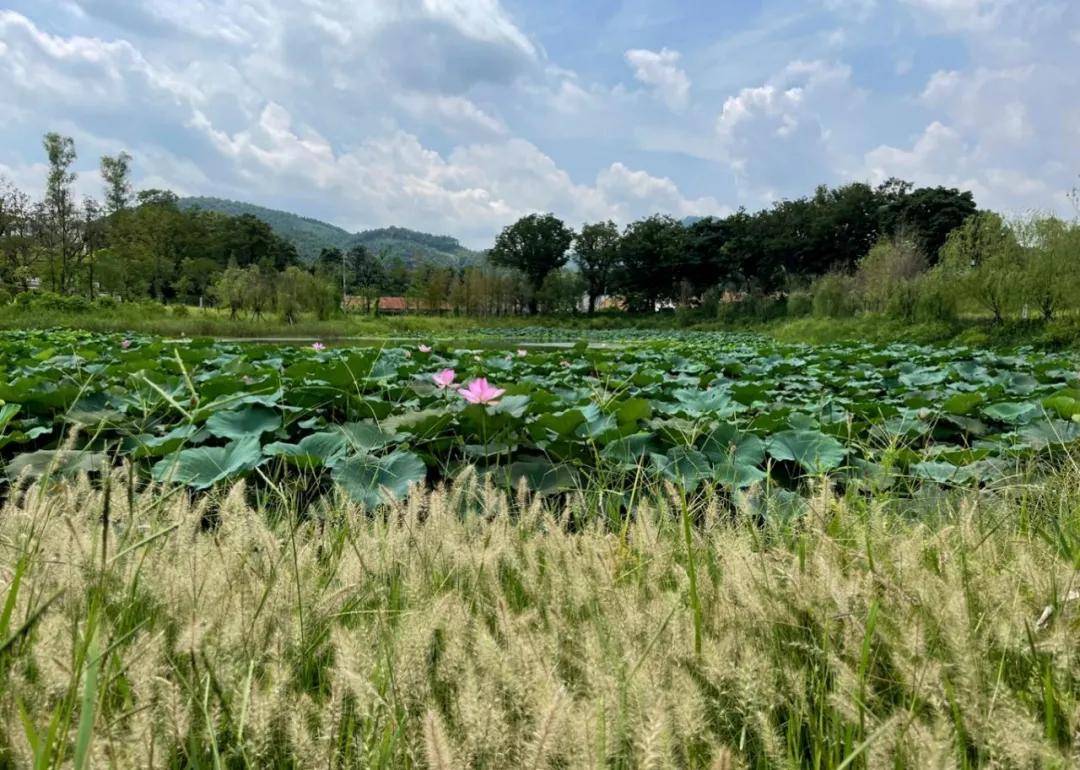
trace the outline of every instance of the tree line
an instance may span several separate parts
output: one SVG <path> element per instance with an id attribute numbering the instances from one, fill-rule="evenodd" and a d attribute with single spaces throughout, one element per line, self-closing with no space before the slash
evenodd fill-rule
<path id="1" fill-rule="evenodd" d="M 876 186 L 858 182 L 831 188 L 822 185 L 811 196 L 781 201 L 764 210 L 682 221 L 658 214 L 619 227 L 612 221 L 585 223 L 576 231 L 552 214 L 530 214 L 503 229 L 481 263 L 461 268 L 372 252 L 360 243 L 348 249 L 324 248 L 311 265 L 300 260 L 295 247 L 257 217 L 181 208 L 176 194 L 162 190 L 133 191 L 131 157 L 126 153 L 101 157 L 102 200 L 74 195 L 76 153 L 73 139 L 51 132 L 42 139 L 48 167 L 42 199 L 36 201 L 0 179 L 0 294 L 11 295 L 37 288 L 60 295 L 216 305 L 235 315 L 277 312 L 289 321 L 309 312 L 325 318 L 339 310 L 344 295 L 352 295 L 351 310 L 374 311 L 381 295 L 407 297 L 411 309 L 486 315 L 593 312 L 601 299 L 636 314 L 673 306 L 725 312 L 721 305 L 764 304 L 794 296 L 794 306 L 825 314 L 878 310 L 913 291 L 915 276 L 950 269 L 952 286 L 998 318 L 1012 311 L 1020 282 L 1040 314 L 1049 315 L 1070 302 L 1051 260 L 1032 255 L 1066 251 L 1074 226 L 1044 217 L 1014 227 L 990 212 L 979 212 L 971 192 L 942 187 L 920 187 L 895 179 Z M 1040 275 L 1045 289 L 1034 288 Z"/>
<path id="2" fill-rule="evenodd" d="M 915 189 L 910 183 L 891 179 L 877 188 L 861 182 L 835 188 L 819 187 L 812 196 L 779 202 L 770 208 L 752 213 L 742 209 L 726 217 L 708 217 L 687 223 L 659 214 L 633 222 L 620 230 L 613 221 L 584 224 L 576 233 L 551 214 L 526 216 L 502 231 L 488 255 L 493 263 L 522 270 L 535 296 L 540 294 L 549 276 L 572 263 L 580 273 L 591 310 L 600 296 L 619 296 L 628 310 L 646 313 L 664 305 L 690 305 L 717 288 L 733 294 L 772 295 L 831 272 L 852 270 L 877 242 L 903 232 L 934 262 L 949 233 L 977 211 L 972 193 L 941 187 Z"/>

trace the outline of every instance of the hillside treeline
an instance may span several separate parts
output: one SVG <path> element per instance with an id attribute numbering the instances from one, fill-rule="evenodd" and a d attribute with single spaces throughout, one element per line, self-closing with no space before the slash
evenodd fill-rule
<path id="1" fill-rule="evenodd" d="M 296 247 L 259 218 L 183 207 L 169 190 L 133 191 L 129 154 L 101 157 L 102 201 L 74 194 L 76 150 L 72 139 L 51 132 L 42 141 L 48 163 L 43 196 L 38 201 L 0 179 L 0 300 L 47 301 L 76 308 L 80 303 L 154 300 L 174 304 L 213 304 L 235 316 L 277 313 L 290 322 L 306 312 L 325 318 L 340 311 L 343 295 L 354 295 L 350 310 L 375 310 L 380 296 L 405 296 L 411 309 L 484 315 L 591 312 L 599 307 L 640 313 L 669 308 L 695 309 L 698 314 L 767 317 L 779 314 L 849 315 L 859 312 L 886 312 L 910 319 L 949 317 L 962 304 L 978 307 L 997 319 L 1022 311 L 1049 317 L 1080 302 L 1077 280 L 1077 226 L 1046 216 L 1011 223 L 990 212 L 979 212 L 971 192 L 890 180 L 876 187 L 862 183 L 819 188 L 808 197 L 781 201 L 765 210 L 683 221 L 656 214 L 619 228 L 613 221 L 588 223 L 575 230 L 551 214 L 531 214 L 504 228 L 481 263 L 460 268 L 374 251 L 358 243 L 347 249 L 324 248 L 312 263 L 299 258 Z"/>

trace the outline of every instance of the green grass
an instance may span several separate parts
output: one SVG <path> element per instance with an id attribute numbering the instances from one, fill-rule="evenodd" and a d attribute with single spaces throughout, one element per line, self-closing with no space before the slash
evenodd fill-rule
<path id="1" fill-rule="evenodd" d="M 0 330 L 61 327 L 103 332 L 135 332 L 169 337 L 202 336 L 225 338 L 287 337 L 305 338 L 380 337 L 428 335 L 443 337 L 470 336 L 486 329 L 525 330 L 543 327 L 565 330 L 569 339 L 588 332 L 625 329 L 668 331 L 749 331 L 784 341 L 817 344 L 855 340 L 882 343 L 904 341 L 925 344 L 960 344 L 1000 348 L 1030 345 L 1053 350 L 1080 347 L 1080 316 L 1066 316 L 1052 321 L 1011 319 L 996 325 L 987 318 L 971 316 L 952 323 L 910 323 L 880 315 L 864 315 L 853 318 L 782 318 L 766 321 L 721 322 L 694 312 L 634 316 L 610 312 L 590 316 L 489 317 L 405 315 L 401 316 L 340 315 L 323 321 L 309 315 L 290 325 L 271 312 L 258 319 L 243 313 L 235 319 L 217 309 L 132 303 L 80 312 L 9 305 L 0 306 Z"/>
<path id="2" fill-rule="evenodd" d="M 919 497 L 836 497 L 823 487 L 797 518 L 764 517 L 756 493 L 732 498 L 710 493 L 688 502 L 677 490 L 639 496 L 631 517 L 609 521 L 592 512 L 593 489 L 553 510 L 525 495 L 507 500 L 468 475 L 451 489 L 415 493 L 408 502 L 374 515 L 330 498 L 300 519 L 284 502 L 254 508 L 242 485 L 194 499 L 172 488 L 127 489 L 128 476 L 119 468 L 108 482 L 69 481 L 10 494 L 0 513 L 0 767 L 689 767 L 694 768 L 1075 767 L 1080 758 L 1080 477 L 1070 469 L 1041 483 Z"/>

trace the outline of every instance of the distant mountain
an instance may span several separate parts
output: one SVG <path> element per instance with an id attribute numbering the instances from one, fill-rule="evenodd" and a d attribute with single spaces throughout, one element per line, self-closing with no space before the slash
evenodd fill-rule
<path id="1" fill-rule="evenodd" d="M 464 247 L 453 237 L 433 235 L 398 227 L 382 228 L 352 233 L 340 227 L 315 219 L 284 211 L 262 207 L 253 204 L 212 197 L 189 197 L 180 199 L 180 207 L 187 209 L 198 208 L 234 216 L 250 214 L 267 223 L 277 234 L 293 243 L 302 259 L 309 263 L 314 261 L 323 248 L 337 248 L 346 250 L 359 243 L 385 259 L 400 258 L 410 266 L 426 261 L 444 265 L 460 266 L 479 261 L 481 254 Z"/>

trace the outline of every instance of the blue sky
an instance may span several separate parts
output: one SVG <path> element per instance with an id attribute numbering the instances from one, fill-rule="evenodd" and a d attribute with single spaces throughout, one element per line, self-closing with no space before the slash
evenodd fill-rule
<path id="1" fill-rule="evenodd" d="M 314 216 L 354 229 L 395 224 L 458 237 L 471 246 L 484 247 L 502 226 L 531 211 L 553 211 L 575 225 L 608 217 L 623 223 L 650 213 L 717 214 L 809 193 L 816 184 L 895 177 L 974 190 L 979 204 L 1014 214 L 1038 209 L 1074 214 L 1067 197 L 1080 172 L 1080 4 L 1075 0 L 789 0 L 686 2 L 663 0 L 14 0 L 0 14 L 0 175 L 36 194 L 45 175 L 39 137 L 52 129 L 76 138 L 80 194 L 100 195 L 97 157 L 125 149 L 136 157 L 136 185 L 246 200 Z"/>

